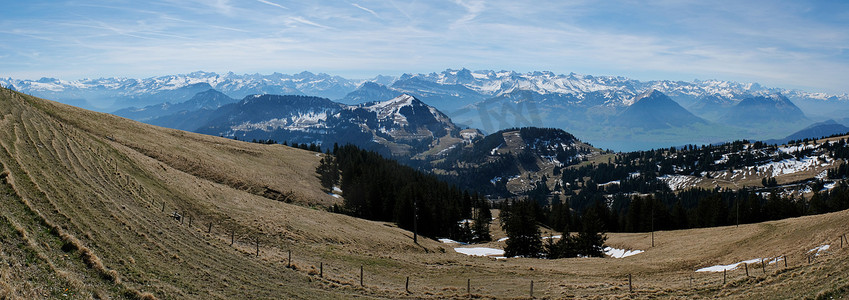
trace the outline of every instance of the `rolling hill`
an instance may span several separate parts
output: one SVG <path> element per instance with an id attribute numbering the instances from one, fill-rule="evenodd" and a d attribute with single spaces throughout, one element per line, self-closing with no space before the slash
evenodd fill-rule
<path id="1" fill-rule="evenodd" d="M 256 144 L 156 127 L 0 89 L 0 251 L 0 298 L 22 299 L 54 298 L 209 299 L 255 298 L 268 299 L 293 298 L 517 298 L 529 296 L 532 281 L 534 297 L 664 298 L 841 297 L 849 291 L 849 255 L 841 241 L 849 222 L 849 211 L 755 224 L 654 233 L 655 247 L 651 247 L 649 233 L 609 234 L 609 246 L 646 251 L 627 258 L 583 258 L 548 260 L 522 258 L 500 259 L 467 256 L 451 250 L 456 246 L 422 238 L 413 244 L 410 233 L 388 223 L 367 221 L 328 212 L 321 208 L 341 201 L 323 192 L 314 172 L 321 155 L 280 145 Z M 695 269 L 759 258 L 786 257 L 781 263 L 749 266 L 748 277 L 740 268 L 723 273 L 699 272 Z M 499 247 L 499 241 L 473 247 Z M 823 251 L 808 251 L 826 245 L 831 247 Z"/>

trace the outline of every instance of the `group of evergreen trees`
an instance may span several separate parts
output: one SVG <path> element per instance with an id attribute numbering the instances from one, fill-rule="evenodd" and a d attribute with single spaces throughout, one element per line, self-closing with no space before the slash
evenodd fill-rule
<path id="1" fill-rule="evenodd" d="M 575 257 L 602 257 L 604 245 L 607 238 L 605 234 L 604 226 L 595 210 L 588 210 L 581 216 L 576 218 L 580 221 L 580 226 L 567 227 L 572 214 L 567 205 L 560 204 L 549 207 L 541 207 L 538 202 L 527 199 L 516 201 L 507 200 L 502 203 L 500 217 L 502 221 L 502 227 L 507 234 L 505 256 L 510 257 L 518 256 L 531 257 L 541 257 L 553 259 Z M 542 220 L 548 220 L 558 224 L 551 228 L 562 232 L 560 239 L 548 238 L 544 245 L 539 230 L 539 224 L 546 225 Z M 578 229 L 576 236 L 570 233 L 570 228 Z"/>
<path id="2" fill-rule="evenodd" d="M 834 158 L 849 159 L 849 147 L 844 140 L 818 147 L 781 148 L 758 142 L 751 144 L 745 141 L 699 147 L 693 146 L 619 154 L 609 162 L 559 169 L 560 182 L 554 187 L 565 197 L 553 196 L 544 177 L 525 193 L 525 200 L 506 200 L 501 205 L 502 225 L 508 236 L 506 256 L 559 258 L 581 256 L 601 256 L 607 232 L 641 232 L 718 226 L 758 222 L 849 209 L 849 189 L 845 180 L 828 190 L 820 191 L 825 184 L 821 179 L 807 183 L 815 192 L 809 200 L 781 193 L 775 178 L 764 178 L 762 184 L 766 188 L 718 189 L 695 189 L 673 192 L 659 176 L 671 174 L 704 176 L 707 172 L 827 153 Z M 478 194 L 462 190 L 437 178 L 384 158 L 380 154 L 349 146 L 333 147 L 333 155 L 325 155 L 317 171 L 323 185 L 329 190 L 338 185 L 344 192 L 345 203 L 334 210 L 367 219 L 396 222 L 400 227 L 431 237 L 447 237 L 464 242 L 490 241 L 489 228 L 490 223 L 489 202 Z M 497 173 L 499 168 L 513 168 L 520 164 L 530 164 L 530 159 L 522 154 L 497 157 L 478 161 L 467 160 L 456 169 L 461 175 L 474 170 L 491 170 L 484 176 L 468 177 L 478 181 Z M 488 153 L 505 141 L 499 136 L 484 140 L 470 152 L 457 153 L 464 156 L 474 152 Z M 548 239 L 543 244 L 538 225 L 563 233 L 562 239 Z M 828 171 L 829 179 L 840 179 L 848 177 L 846 164 Z M 483 185 L 491 187 L 503 186 L 507 179 L 497 177 Z M 539 143 L 535 147 L 545 147 L 546 143 Z M 471 181 L 462 183 L 477 186 Z"/>
<path id="3" fill-rule="evenodd" d="M 439 180 L 435 176 L 426 174 L 386 158 L 375 152 L 363 150 L 353 145 L 335 146 L 331 155 L 325 155 L 316 171 L 324 187 L 328 190 L 335 186 L 342 188 L 344 199 L 344 204 L 333 209 L 357 217 L 373 220 L 396 222 L 400 227 L 428 237 L 447 237 L 464 242 L 490 240 L 489 229 L 491 218 L 488 201 L 476 193 L 461 190 L 455 186 Z M 469 219 L 473 222 L 463 222 Z"/>
<path id="4" fill-rule="evenodd" d="M 795 184 L 807 184 L 815 193 L 810 200 L 783 193 L 774 177 L 764 178 L 761 183 L 765 188 L 750 187 L 737 190 L 695 189 L 673 192 L 659 176 L 674 175 L 708 176 L 706 172 L 741 168 L 786 159 L 798 159 L 825 154 L 835 159 L 849 159 L 849 146 L 844 138 L 831 143 L 822 143 L 818 147 L 806 146 L 807 140 L 784 148 L 757 142 L 739 141 L 720 145 L 696 146 L 624 153 L 618 155 L 608 162 L 561 169 L 561 184 L 554 187 L 565 195 L 573 209 L 581 213 L 589 207 L 607 207 L 606 211 L 599 210 L 606 229 L 612 231 L 651 231 L 649 219 L 655 223 L 654 229 L 676 229 L 718 226 L 740 223 L 750 223 L 833 211 L 848 208 L 849 199 L 840 197 L 843 185 L 839 184 L 833 190 L 820 192 L 824 185 L 822 180 L 813 179 Z M 828 178 L 838 181 L 849 176 L 849 167 L 842 165 L 827 171 Z"/>
<path id="5" fill-rule="evenodd" d="M 573 206 L 574 214 L 593 209 L 597 214 L 605 229 L 612 232 L 645 232 L 655 230 L 668 230 L 709 227 L 761 222 L 772 220 L 831 212 L 849 209 L 849 188 L 845 180 L 828 190 L 820 191 L 822 184 L 810 183 L 818 190 L 808 199 L 781 194 L 781 190 L 759 191 L 750 189 L 728 190 L 690 189 L 676 193 L 669 191 L 661 191 L 642 196 L 630 196 L 620 193 L 613 195 L 608 199 L 604 194 L 598 191 L 589 195 L 583 191 L 570 199 L 571 204 L 583 202 L 580 206 Z M 556 215 L 555 211 L 563 211 L 555 205 L 550 205 L 551 216 Z M 563 223 L 549 219 L 552 225 Z M 574 226 L 576 222 L 570 219 L 568 222 Z"/>
<path id="6" fill-rule="evenodd" d="M 293 142 L 290 146 L 286 140 L 281 143 L 273 139 L 252 139 L 251 142 L 261 144 L 281 144 L 283 145 L 310 151 L 315 152 L 322 152 L 321 146 L 320 144 L 312 143 L 307 144 L 307 143 L 300 143 Z M 234 139 L 239 140 L 235 136 Z"/>

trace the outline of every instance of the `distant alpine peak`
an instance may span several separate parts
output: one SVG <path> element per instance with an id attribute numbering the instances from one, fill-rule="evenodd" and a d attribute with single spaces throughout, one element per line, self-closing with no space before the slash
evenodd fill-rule
<path id="1" fill-rule="evenodd" d="M 645 101 L 658 100 L 664 98 L 668 98 L 668 96 L 661 92 L 655 89 L 648 89 L 648 90 L 640 94 L 635 97 L 632 103 L 636 103 L 641 101 Z"/>
<path id="2" fill-rule="evenodd" d="M 637 99 L 650 98 L 657 97 L 663 95 L 663 93 L 657 90 L 652 88 L 647 90 L 636 97 Z"/>
<path id="3" fill-rule="evenodd" d="M 415 102 L 420 102 L 418 99 L 411 95 L 405 93 L 403 94 L 402 94 L 397 97 L 387 101 L 385 102 L 391 102 L 398 103 L 404 105 L 410 105 L 414 103 Z"/>
<path id="4" fill-rule="evenodd" d="M 381 111 L 389 109 L 400 109 L 400 107 L 409 106 L 419 104 L 422 102 L 415 97 L 405 93 L 394 98 L 386 101 L 379 102 L 375 102 L 371 104 L 366 104 L 364 108 L 373 111 Z"/>

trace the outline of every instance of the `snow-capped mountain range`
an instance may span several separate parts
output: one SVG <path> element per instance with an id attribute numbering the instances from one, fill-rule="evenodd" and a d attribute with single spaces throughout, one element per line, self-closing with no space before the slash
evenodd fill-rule
<path id="1" fill-rule="evenodd" d="M 306 72 L 290 75 L 275 73 L 267 75 L 255 74 L 246 74 L 240 75 L 232 73 L 221 74 L 199 71 L 187 74 L 171 75 L 141 79 L 123 78 L 110 78 L 86 79 L 69 81 L 52 78 L 42 78 L 38 80 L 0 79 L 0 84 L 22 92 L 49 99 L 66 102 L 70 104 L 103 111 L 111 111 L 131 107 L 140 107 L 167 102 L 177 103 L 187 100 L 198 92 L 214 89 L 234 98 L 240 98 L 254 94 L 307 95 L 337 99 L 354 90 L 363 80 L 351 80 L 336 76 Z"/>
<path id="2" fill-rule="evenodd" d="M 742 83 L 717 80 L 671 81 L 667 80 L 641 81 L 619 76 L 597 76 L 574 74 L 557 74 L 546 71 L 523 73 L 485 70 L 477 71 L 449 69 L 438 73 L 420 74 L 404 74 L 399 77 L 379 76 L 372 79 L 348 79 L 323 73 L 315 74 L 306 71 L 291 75 L 276 73 L 266 75 L 258 74 L 221 74 L 199 71 L 186 74 L 161 76 L 142 79 L 124 78 L 110 78 L 67 80 L 44 78 L 36 80 L 0 78 L 0 85 L 38 96 L 56 94 L 59 101 L 92 92 L 103 98 L 122 98 L 141 99 L 151 95 L 199 86 L 215 89 L 233 98 L 241 98 L 253 94 L 274 94 L 319 96 L 331 99 L 342 99 L 367 83 L 387 86 L 389 90 L 405 92 L 415 95 L 433 93 L 438 91 L 406 89 L 412 80 L 465 90 L 482 98 L 498 97 L 518 91 L 530 91 L 540 94 L 566 94 L 581 98 L 590 93 L 603 93 L 611 97 L 610 105 L 630 106 L 636 96 L 650 89 L 661 91 L 686 107 L 698 97 L 711 95 L 740 100 L 747 95 L 780 93 L 791 99 L 806 99 L 849 101 L 849 94 L 834 95 L 822 93 L 764 87 L 756 83 Z M 114 103 L 114 107 L 145 106 L 133 102 Z M 691 97 L 690 102 L 678 98 L 682 97 Z M 357 99 L 373 101 L 386 99 Z M 96 106 L 97 98 L 90 103 Z"/>
<path id="3" fill-rule="evenodd" d="M 290 75 L 276 73 L 268 75 L 198 72 L 141 79 L 107 78 L 69 81 L 47 78 L 36 80 L 0 79 L 0 84 L 29 94 L 91 109 L 110 112 L 122 109 L 133 111 L 166 111 L 160 108 L 148 109 L 164 103 L 176 104 L 189 100 L 198 93 L 214 89 L 236 100 L 252 94 L 305 95 L 329 98 L 348 105 L 385 101 L 406 93 L 440 111 L 460 127 L 478 128 L 488 133 L 507 128 L 530 126 L 562 128 L 597 146 L 623 150 L 673 146 L 691 143 L 713 143 L 743 138 L 752 139 L 780 138 L 818 121 L 840 119 L 849 114 L 849 94 L 838 95 L 763 87 L 758 84 L 716 80 L 672 81 L 667 80 L 641 81 L 618 76 L 598 76 L 544 72 L 450 70 L 421 74 L 404 74 L 398 77 L 383 76 L 362 80 L 306 72 Z M 692 114 L 711 123 L 677 122 L 689 125 L 684 128 L 673 126 L 645 126 L 639 122 L 616 122 L 642 93 L 652 90 L 660 92 Z M 742 110 L 747 108 L 767 116 L 774 110 L 794 111 L 779 123 L 765 124 L 753 119 L 754 126 L 743 126 L 727 120 L 738 120 Z M 773 101 L 753 107 L 743 100 L 758 97 Z M 683 111 L 665 103 L 665 111 Z M 151 120 L 161 116 L 148 116 Z M 689 113 L 677 117 L 686 118 Z"/>

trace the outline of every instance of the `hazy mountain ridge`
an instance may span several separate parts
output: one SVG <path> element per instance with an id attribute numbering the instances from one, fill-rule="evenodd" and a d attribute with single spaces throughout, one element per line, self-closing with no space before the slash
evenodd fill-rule
<path id="1" fill-rule="evenodd" d="M 173 91 L 193 85 L 205 84 L 234 98 L 240 98 L 252 94 L 302 94 L 340 100 L 349 93 L 363 87 L 363 82 L 377 82 L 398 91 L 417 92 L 424 94 L 431 92 L 410 83 L 415 81 L 431 83 L 456 89 L 464 88 L 466 93 L 474 94 L 478 97 L 487 98 L 507 94 L 521 89 L 542 94 L 571 94 L 581 98 L 581 94 L 603 91 L 616 93 L 621 105 L 630 105 L 633 97 L 649 89 L 654 89 L 663 92 L 686 107 L 696 101 L 682 98 L 715 95 L 740 101 L 747 95 L 781 93 L 792 100 L 803 99 L 826 101 L 849 101 L 849 94 L 832 95 L 826 93 L 764 87 L 756 83 L 742 83 L 718 80 L 695 80 L 691 82 L 664 80 L 641 81 L 619 76 L 599 76 L 575 74 L 557 74 L 547 71 L 520 73 L 513 71 L 495 71 L 489 70 L 471 71 L 465 68 L 458 70 L 449 69 L 438 73 L 419 74 L 407 73 L 399 77 L 379 76 L 369 80 L 349 79 L 322 73 L 316 74 L 305 71 L 291 75 L 276 73 L 266 75 L 205 72 L 201 71 L 185 74 L 169 75 L 142 79 L 124 78 L 107 78 L 72 80 L 71 81 L 52 78 L 42 78 L 38 80 L 27 80 L 8 78 L 0 79 L 0 84 L 22 92 L 38 95 L 53 94 L 61 96 L 59 100 L 72 99 L 69 94 L 81 97 L 91 92 L 93 96 L 117 98 L 124 97 L 136 97 L 166 91 Z M 125 108 L 135 103 L 124 103 Z"/>
<path id="2" fill-rule="evenodd" d="M 202 110 L 214 110 L 224 105 L 238 101 L 214 89 L 196 94 L 195 96 L 185 102 L 175 103 L 166 102 L 166 103 L 137 108 L 133 107 L 119 110 L 114 112 L 113 114 L 135 120 L 145 122 L 164 116 L 180 113 Z M 168 128 L 173 126 L 164 126 Z"/>
<path id="3" fill-rule="evenodd" d="M 84 99 L 89 106 L 109 111 L 134 106 L 138 107 L 167 102 L 182 102 L 192 97 L 197 91 L 186 97 L 161 97 L 165 94 L 187 89 L 188 87 L 197 86 L 204 91 L 213 88 L 233 98 L 241 98 L 253 94 L 280 94 L 309 95 L 333 98 L 340 98 L 356 88 L 361 82 L 321 73 L 317 74 L 306 72 L 291 75 L 276 73 L 267 75 L 255 74 L 239 75 L 231 72 L 224 74 L 200 71 L 187 74 L 170 75 L 140 79 L 124 78 L 110 78 L 86 79 L 70 81 L 51 78 L 44 78 L 37 80 L 0 79 L 0 84 L 28 94 L 56 99 L 62 101 Z"/>

